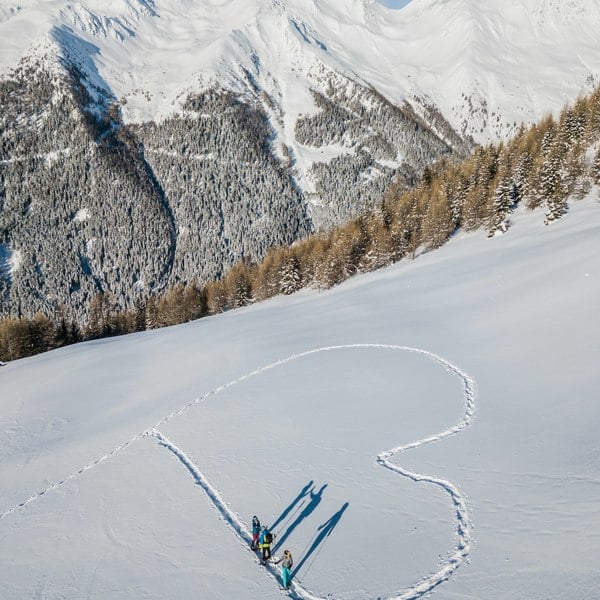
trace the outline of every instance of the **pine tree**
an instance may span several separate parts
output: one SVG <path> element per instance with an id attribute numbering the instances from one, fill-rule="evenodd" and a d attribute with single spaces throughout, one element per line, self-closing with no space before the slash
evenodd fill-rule
<path id="1" fill-rule="evenodd" d="M 586 104 L 586 125 L 584 135 L 584 143 L 588 146 L 597 142 L 600 137 L 600 86 L 588 97 Z"/>
<path id="2" fill-rule="evenodd" d="M 27 346 L 26 329 L 24 324 L 20 319 L 12 318 L 8 318 L 0 321 L 0 360 L 5 361 L 13 360 L 27 356 Z"/>
<path id="3" fill-rule="evenodd" d="M 467 230 L 474 230 L 481 226 L 489 214 L 492 201 L 492 194 L 491 189 L 493 182 L 496 177 L 498 168 L 498 152 L 502 149 L 497 149 L 490 146 L 485 148 L 481 147 L 477 149 L 473 158 L 474 166 L 472 173 L 469 178 L 469 187 L 463 204 L 461 225 Z"/>
<path id="4" fill-rule="evenodd" d="M 394 260 L 398 260 L 407 255 L 414 258 L 417 249 L 421 243 L 421 215 L 417 192 L 413 190 L 402 195 L 396 204 L 394 214 L 394 219 L 390 229 L 391 245 Z"/>
<path id="5" fill-rule="evenodd" d="M 146 307 L 147 300 L 143 298 L 137 298 L 135 302 L 134 309 L 134 330 L 138 332 L 146 330 L 147 326 Z"/>
<path id="6" fill-rule="evenodd" d="M 578 144 L 582 144 L 584 139 L 584 134 L 586 129 L 587 113 L 587 101 L 579 99 L 572 108 L 567 108 L 562 112 L 559 127 L 561 134 L 566 140 L 568 147 L 572 147 Z"/>
<path id="7" fill-rule="evenodd" d="M 491 186 L 494 190 L 492 203 L 488 226 L 488 236 L 492 237 L 498 232 L 505 232 L 508 227 L 508 223 L 507 216 L 513 209 L 518 200 L 519 195 L 517 186 L 513 178 L 511 164 L 510 149 L 508 148 L 503 153 L 500 158 L 500 163 L 495 185 Z"/>
<path id="8" fill-rule="evenodd" d="M 555 140 L 557 130 L 557 126 L 554 118 L 550 115 L 543 120 L 540 124 L 539 129 L 542 135 L 541 143 L 540 146 L 542 154 L 546 155 L 549 154 Z"/>
<path id="9" fill-rule="evenodd" d="M 461 220 L 463 205 L 469 188 L 469 184 L 465 172 L 464 163 L 462 167 L 448 162 L 443 173 L 439 176 L 442 193 L 446 196 L 452 216 L 453 228 L 455 229 L 461 226 Z"/>
<path id="10" fill-rule="evenodd" d="M 339 230 L 330 234 L 330 241 L 327 245 L 327 249 L 318 267 L 317 279 L 319 287 L 325 288 L 329 288 L 342 282 L 355 272 L 355 268 L 352 264 L 351 259 L 351 249 L 346 231 Z"/>
<path id="11" fill-rule="evenodd" d="M 285 295 L 290 295 L 302 288 L 302 278 L 299 260 L 296 255 L 290 252 L 286 254 L 279 268 L 279 292 Z"/>
<path id="12" fill-rule="evenodd" d="M 53 325 L 49 318 L 42 313 L 38 313 L 34 317 L 28 324 L 29 348 L 30 355 L 34 355 L 46 351 L 52 347 L 54 330 Z"/>
<path id="13" fill-rule="evenodd" d="M 591 175 L 593 180 L 596 185 L 600 185 L 600 147 L 596 153 L 593 162 L 591 171 Z"/>
<path id="14" fill-rule="evenodd" d="M 73 342 L 70 338 L 70 330 L 65 306 L 61 304 L 57 308 L 53 316 L 54 326 L 54 332 L 52 342 L 52 347 L 56 347 L 56 348 L 68 345 Z"/>
<path id="15" fill-rule="evenodd" d="M 321 264 L 328 251 L 329 239 L 323 235 L 317 234 L 299 243 L 298 248 L 296 252 L 299 262 L 300 271 L 303 283 L 306 286 L 321 287 L 319 277 Z"/>
<path id="16" fill-rule="evenodd" d="M 582 199 L 589 191 L 591 187 L 591 181 L 586 172 L 585 157 L 584 147 L 577 141 L 574 145 L 569 147 L 564 162 L 563 171 L 563 183 L 566 195 L 573 196 L 577 199 Z"/>
<path id="17" fill-rule="evenodd" d="M 368 225 L 368 217 L 366 215 L 358 217 L 349 223 L 343 229 L 343 243 L 347 248 L 347 255 L 345 259 L 345 277 L 348 277 L 358 272 L 363 261 L 364 256 L 371 244 L 370 232 Z"/>
<path id="18" fill-rule="evenodd" d="M 147 298 L 145 306 L 145 330 L 151 330 L 159 327 L 159 323 L 157 301 L 156 296 L 153 294 Z"/>
<path id="19" fill-rule="evenodd" d="M 206 301 L 206 295 L 203 288 L 194 282 L 186 287 L 184 294 L 184 311 L 186 315 L 186 320 L 194 320 L 205 316 L 208 311 Z"/>
<path id="20" fill-rule="evenodd" d="M 218 314 L 224 312 L 228 307 L 228 295 L 226 286 L 222 280 L 208 282 L 205 287 L 207 306 L 209 314 Z"/>
<path id="21" fill-rule="evenodd" d="M 104 336 L 110 333 L 108 325 L 110 312 L 108 295 L 102 292 L 97 292 L 90 300 L 88 308 L 88 322 L 85 334 L 88 339 L 96 339 Z"/>
<path id="22" fill-rule="evenodd" d="M 160 326 L 169 326 L 185 322 L 185 318 L 184 311 L 185 311 L 183 299 L 184 293 L 184 284 L 178 283 L 163 294 L 157 301 L 157 312 L 158 322 Z"/>
<path id="23" fill-rule="evenodd" d="M 245 306 L 253 302 L 251 268 L 250 264 L 242 261 L 236 264 L 227 274 L 224 281 L 224 285 L 227 291 L 227 305 L 233 308 L 237 308 Z"/>
<path id="24" fill-rule="evenodd" d="M 260 265 L 258 266 L 255 278 L 254 295 L 258 301 L 267 299 L 278 293 L 277 270 L 279 263 L 279 254 L 280 250 L 272 248 L 266 254 Z"/>
<path id="25" fill-rule="evenodd" d="M 392 219 L 391 214 L 384 214 L 379 210 L 372 213 L 367 222 L 368 234 L 367 232 L 369 242 L 359 262 L 358 269 L 362 272 L 372 271 L 392 263 L 391 232 Z"/>
<path id="26" fill-rule="evenodd" d="M 70 343 L 74 344 L 80 342 L 83 338 L 80 329 L 78 325 L 75 321 L 71 321 L 69 329 L 69 335 Z"/>
<path id="27" fill-rule="evenodd" d="M 553 151 L 549 153 L 542 165 L 540 176 L 540 181 L 539 196 L 541 201 L 545 202 L 546 208 L 545 223 L 548 224 L 553 221 L 560 218 L 566 210 L 567 205 L 566 201 L 567 197 L 562 181 L 561 170 L 562 148 L 558 144 Z"/>

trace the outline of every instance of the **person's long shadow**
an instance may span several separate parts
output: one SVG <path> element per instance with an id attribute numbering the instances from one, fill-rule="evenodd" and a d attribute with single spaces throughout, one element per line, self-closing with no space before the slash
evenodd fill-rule
<path id="1" fill-rule="evenodd" d="M 308 495 L 309 491 L 314 485 L 314 481 L 312 480 L 307 483 L 307 484 L 300 492 L 296 498 L 288 505 L 274 523 L 269 527 L 270 531 L 274 532 L 280 523 L 284 522 L 288 516 L 296 506 L 304 497 Z"/>
<path id="2" fill-rule="evenodd" d="M 309 491 L 309 502 L 303 509 L 278 540 L 274 547 L 274 552 L 283 545 L 286 540 L 293 532 L 300 523 L 310 516 L 320 503 L 322 498 L 323 493 L 327 486 L 325 483 L 318 491 L 314 492 L 315 487 L 313 485 Z"/>
<path id="3" fill-rule="evenodd" d="M 291 574 L 291 578 L 295 578 L 306 562 L 320 547 L 325 542 L 327 538 L 333 531 L 338 524 L 343 514 L 350 504 L 347 501 L 331 518 L 316 530 L 320 532 L 306 553 L 295 567 Z"/>

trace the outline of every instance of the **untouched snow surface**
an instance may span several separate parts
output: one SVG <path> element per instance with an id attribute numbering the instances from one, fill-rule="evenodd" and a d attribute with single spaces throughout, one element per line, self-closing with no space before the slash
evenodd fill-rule
<path id="1" fill-rule="evenodd" d="M 124 100 L 123 115 L 129 121 L 153 120 L 174 113 L 188 93 L 215 83 L 246 92 L 265 91 L 283 114 L 283 140 L 293 144 L 294 126 L 299 114 L 314 111 L 311 88 L 325 88 L 329 72 L 335 72 L 373 87 L 396 103 L 436 104 L 459 132 L 472 133 L 479 142 L 510 135 L 521 121 L 532 122 L 557 109 L 600 83 L 600 4 L 591 0 L 417 0 L 396 11 L 373 0 L 241 0 L 233 2 L 218 0 L 88 0 L 73 3 L 66 0 L 0 0 L 0 70 L 12 69 L 25 54 L 46 54 L 50 45 L 79 64 L 95 86 L 108 89 L 116 99 Z"/>
<path id="2" fill-rule="evenodd" d="M 518 213 L 508 233 L 488 240 L 483 232 L 457 236 L 444 248 L 371 274 L 359 276 L 326 293 L 307 291 L 177 327 L 78 345 L 5 365 L 0 371 L 0 461 L 4 483 L 0 491 L 0 596 L 8 598 L 214 599 L 282 597 L 275 568 L 263 568 L 247 548 L 249 524 L 254 513 L 275 529 L 277 554 L 289 547 L 298 567 L 291 596 L 361 600 L 369 598 L 418 598 L 428 591 L 439 600 L 509 598 L 591 600 L 600 588 L 600 519 L 597 500 L 600 489 L 600 410 L 598 403 L 600 344 L 600 206 L 596 189 L 588 199 L 573 204 L 567 217 L 545 228 L 538 214 Z"/>

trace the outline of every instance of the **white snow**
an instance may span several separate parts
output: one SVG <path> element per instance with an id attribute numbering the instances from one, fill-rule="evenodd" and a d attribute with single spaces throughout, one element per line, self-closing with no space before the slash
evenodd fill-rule
<path id="1" fill-rule="evenodd" d="M 20 251 L 12 249 L 9 244 L 0 244 L 0 277 L 7 277 L 11 279 L 20 266 L 22 260 L 22 256 Z"/>
<path id="2" fill-rule="evenodd" d="M 307 200 L 311 202 L 311 195 L 316 193 L 316 186 L 310 172 L 310 167 L 316 162 L 322 163 L 327 162 L 339 157 L 350 154 L 350 148 L 341 144 L 332 144 L 316 148 L 297 143 L 293 144 L 295 151 L 295 168 L 294 173 L 297 180 L 303 189 L 307 194 Z"/>
<path id="3" fill-rule="evenodd" d="M 49 168 L 57 161 L 60 156 L 68 156 L 72 152 L 70 148 L 63 149 L 46 153 L 18 156 L 14 156 L 9 159 L 0 160 L 0 165 L 6 165 L 21 162 L 27 162 L 33 160 L 43 160 L 46 167 Z"/>
<path id="4" fill-rule="evenodd" d="M 600 4 L 586 0 L 425 0 L 414 0 L 398 11 L 371 0 L 246 0 L 239 2 L 176 0 L 90 0 L 74 3 L 64 0 L 31 0 L 17 4 L 12 0 L 0 0 L 0 72 L 14 67 L 25 54 L 56 52 L 56 43 L 82 65 L 95 85 L 109 88 L 115 98 L 126 100 L 122 113 L 128 121 L 157 120 L 180 110 L 180 102 L 190 92 L 217 83 L 252 94 L 245 72 L 276 102 L 273 123 L 284 142 L 293 147 L 295 122 L 299 114 L 314 111 L 311 88 L 326 88 L 329 75 L 334 72 L 374 87 L 393 101 L 434 102 L 457 129 L 474 135 L 480 142 L 508 136 L 521 121 L 530 122 L 574 99 L 600 82 Z"/>
<path id="5" fill-rule="evenodd" d="M 600 517 L 596 506 L 600 482 L 599 424 L 600 290 L 600 205 L 596 188 L 586 200 L 572 203 L 567 216 L 546 228 L 541 212 L 517 211 L 507 234 L 488 239 L 484 232 L 455 236 L 444 248 L 374 273 L 359 276 L 323 294 L 309 290 L 177 327 L 77 345 L 5 365 L 0 372 L 0 460 L 4 482 L 0 492 L 0 589 L 6 598 L 266 598 L 281 598 L 274 568 L 264 569 L 247 547 L 248 526 L 254 513 L 272 527 L 299 567 L 292 597 L 347 599 L 423 597 L 428 589 L 435 599 L 594 598 L 600 586 Z"/>
<path id="6" fill-rule="evenodd" d="M 91 214 L 89 208 L 85 207 L 79 209 L 73 218 L 74 221 L 79 223 L 84 222 L 91 218 Z"/>

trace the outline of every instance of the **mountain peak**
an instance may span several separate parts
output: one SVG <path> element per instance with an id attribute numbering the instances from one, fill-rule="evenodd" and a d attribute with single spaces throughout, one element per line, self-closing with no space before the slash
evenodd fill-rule
<path id="1" fill-rule="evenodd" d="M 27 0 L 2 0 L 0 7 L 0 70 L 9 70 L 50 32 L 63 32 L 61 47 L 70 41 L 75 46 L 72 56 L 87 48 L 89 52 L 83 63 L 106 82 L 114 97 L 128 100 L 123 117 L 132 121 L 160 118 L 178 111 L 186 95 L 216 81 L 235 90 L 253 92 L 246 76 L 251 74 L 258 89 L 281 100 L 283 111 L 305 112 L 311 109 L 309 92 L 315 85 L 311 74 L 316 69 L 333 71 L 372 87 L 396 104 L 419 99 L 438 107 L 455 128 L 482 141 L 507 137 L 521 121 L 529 122 L 562 105 L 566 97 L 574 97 L 594 86 L 600 75 L 600 5 L 582 0 L 491 0 L 483 4 L 470 0 L 414 0 L 401 11 L 389 10 L 374 0 L 247 0 L 240 2 L 173 0 L 87 0 L 83 2 Z"/>

